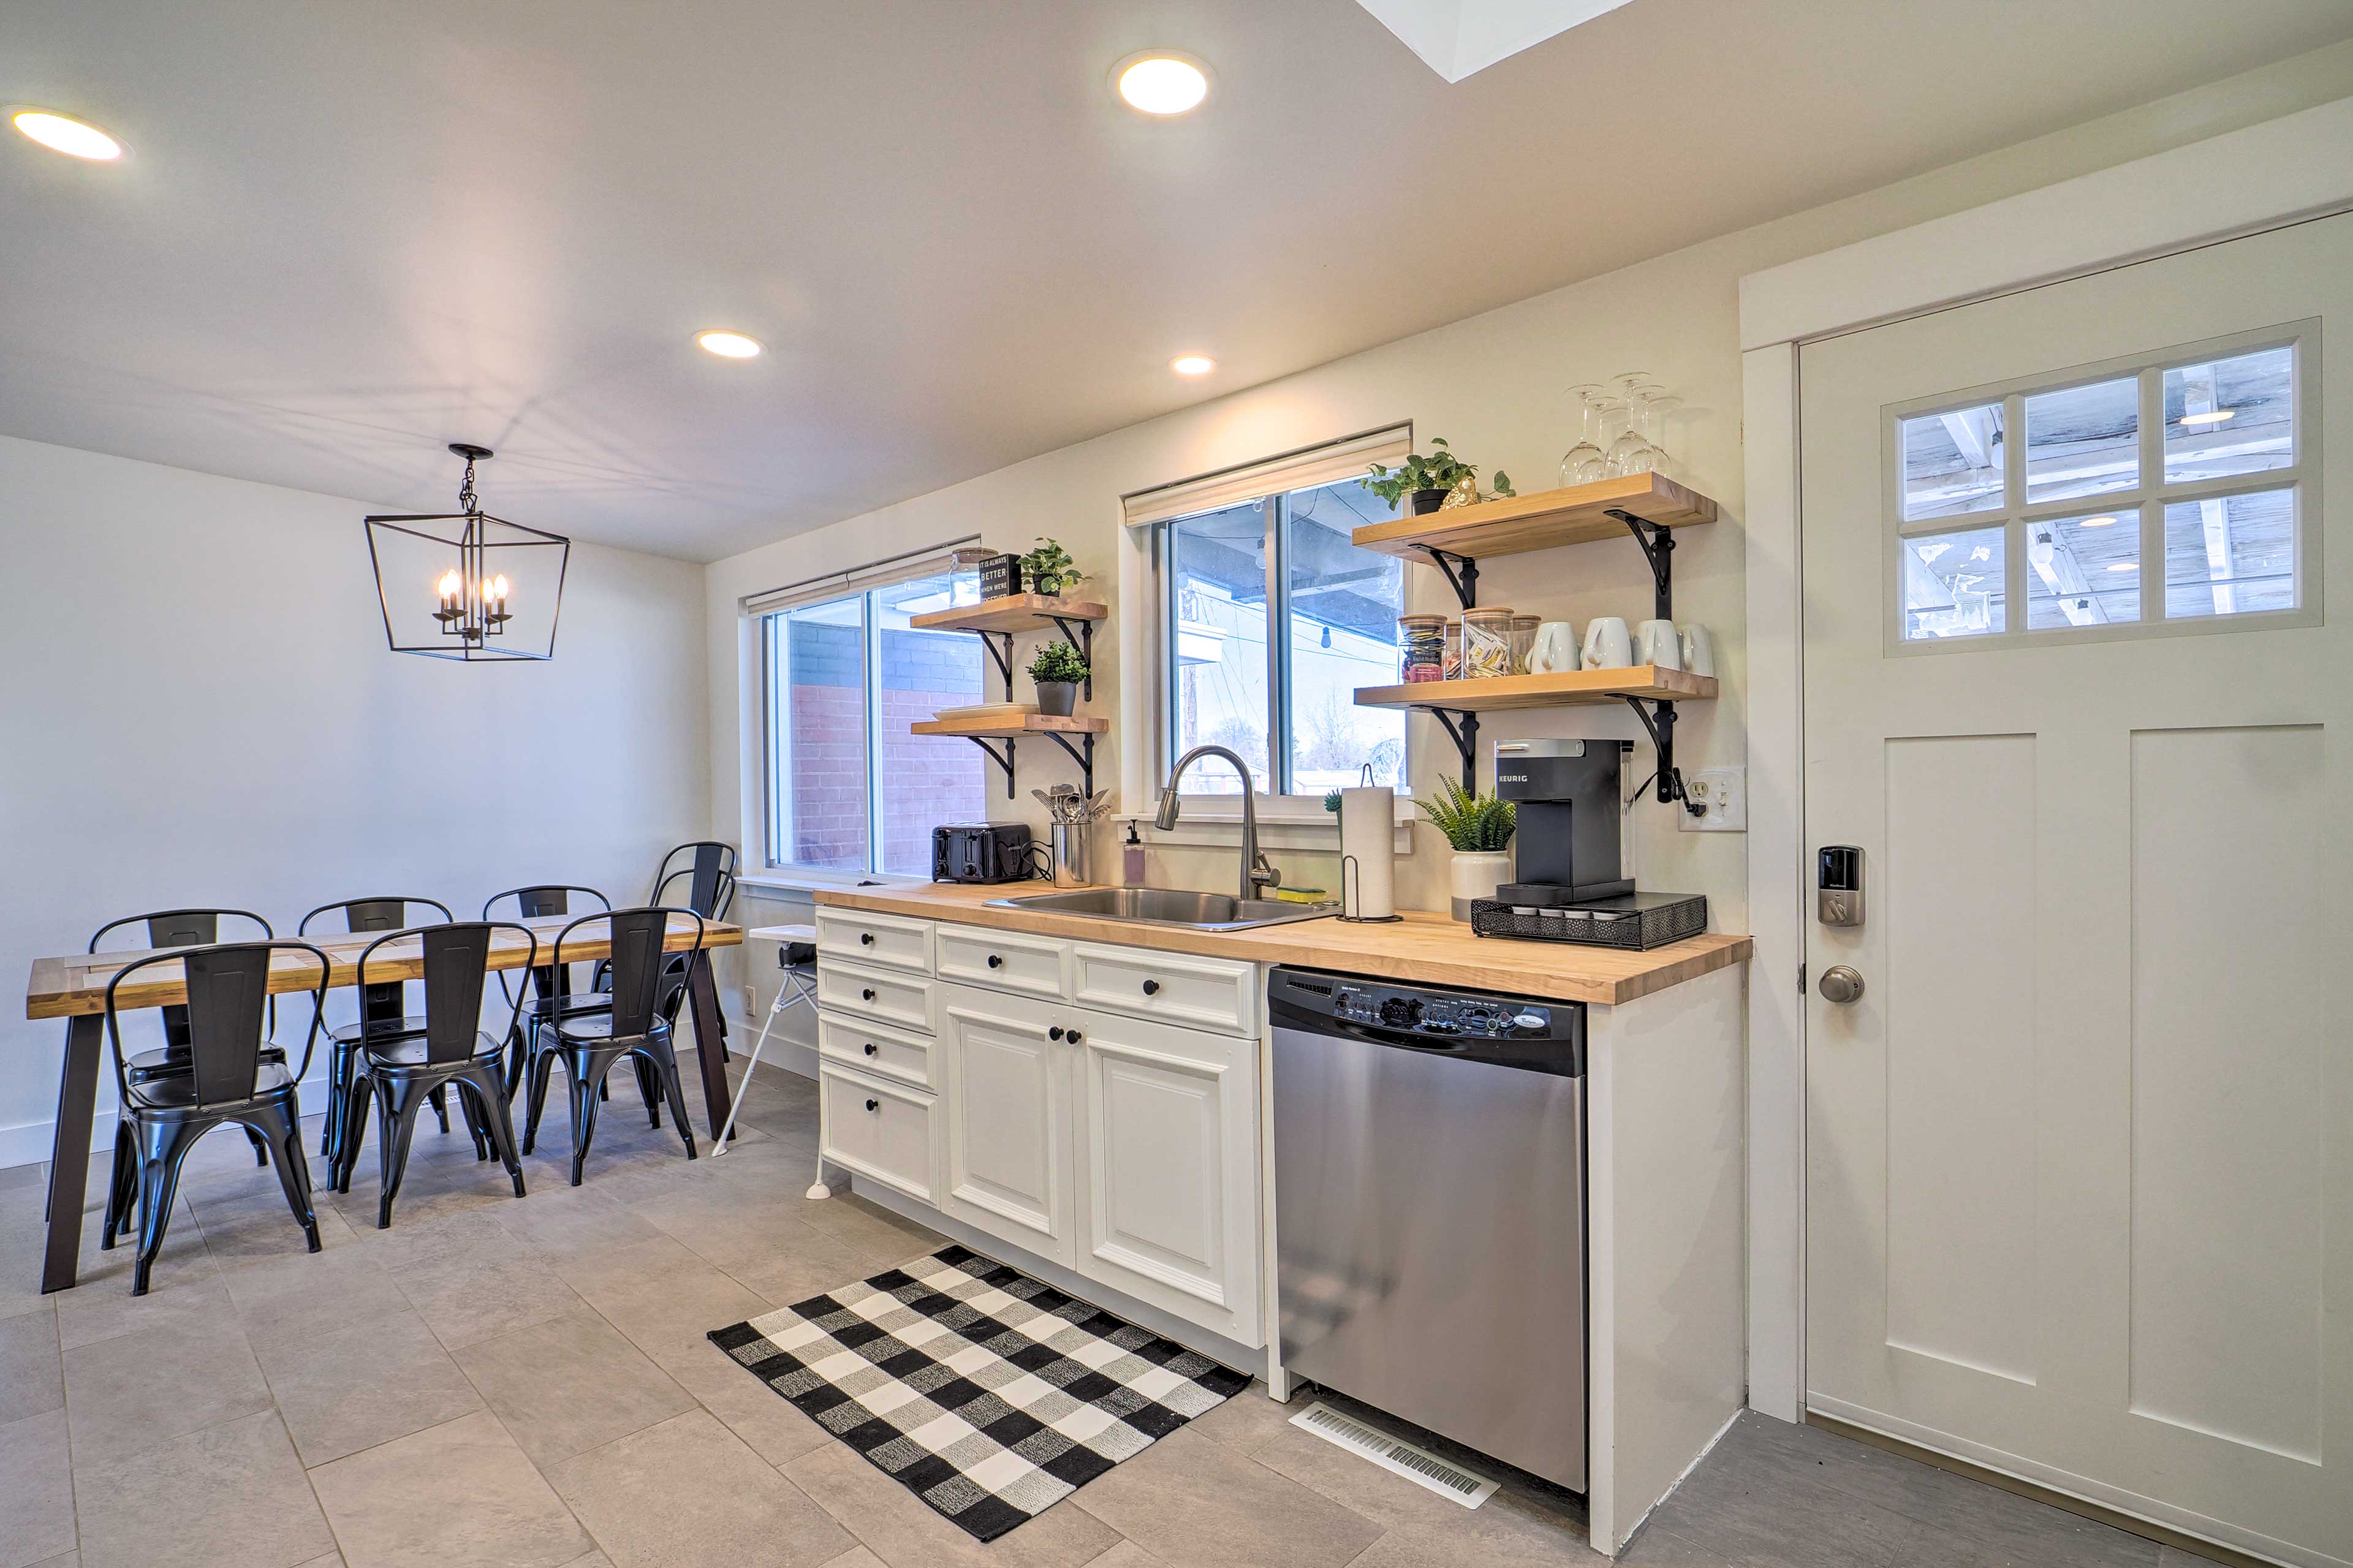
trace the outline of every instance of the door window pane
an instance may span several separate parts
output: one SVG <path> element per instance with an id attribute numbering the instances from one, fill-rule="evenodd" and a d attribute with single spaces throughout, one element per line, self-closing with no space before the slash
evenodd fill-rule
<path id="1" fill-rule="evenodd" d="M 2004 529 L 1997 528 L 1905 539 L 1901 547 L 1905 604 L 1902 635 L 1906 641 L 1998 634 L 2006 631 Z"/>
<path id="2" fill-rule="evenodd" d="M 1259 791 L 1271 789 L 1269 732 L 1267 563 L 1269 503 L 1254 501 L 1176 521 L 1168 525 L 1173 682 L 1171 700 L 1172 761 L 1198 744 L 1213 743 L 1229 748 L 1247 761 Z M 1224 760 L 1212 757 L 1195 763 L 1181 785 L 1187 794 L 1240 794 L 1241 782 Z"/>
<path id="3" fill-rule="evenodd" d="M 853 870 L 868 869 L 869 836 L 865 625 L 862 595 L 786 611 L 774 618 L 772 690 L 781 695 L 774 709 L 780 816 L 775 841 L 792 865 Z"/>
<path id="4" fill-rule="evenodd" d="M 2164 510 L 2166 614 L 2170 620 L 2293 609 L 2297 603 L 2295 572 L 2295 490 L 2283 489 L 2168 504 Z"/>
<path id="5" fill-rule="evenodd" d="M 2000 509 L 2003 503 L 2003 410 L 1998 404 L 1903 419 L 1900 435 L 1904 463 L 1904 516 L 1906 521 Z"/>
<path id="6" fill-rule="evenodd" d="M 2164 476 L 2168 483 L 2222 477 L 2288 467 L 2294 463 L 2294 351 L 2285 346 L 2232 358 L 2177 367 L 2165 373 Z"/>
<path id="7" fill-rule="evenodd" d="M 1392 519 L 1396 512 L 1352 479 L 1340 484 L 1295 491 L 1286 498 L 1290 672 L 1288 697 L 1292 794 L 1315 794 L 1360 782 L 1362 766 L 1371 764 L 1375 784 L 1401 787 L 1406 716 L 1402 710 L 1356 707 L 1355 688 L 1394 683 L 1399 662 L 1398 616 L 1402 613 L 1403 561 L 1352 545 L 1351 531 L 1358 525 Z"/>
<path id="8" fill-rule="evenodd" d="M 2140 618 L 2139 512 L 2136 510 L 2025 523 L 2027 544 L 2027 606 L 2029 629 L 2130 623 Z"/>
<path id="9" fill-rule="evenodd" d="M 2134 376 L 2041 394 L 2025 399 L 2027 497 L 2030 503 L 2060 500 L 2137 487 L 2138 382 Z"/>
<path id="10" fill-rule="evenodd" d="M 913 735 L 909 726 L 934 717 L 938 710 L 984 701 L 983 671 L 986 657 L 980 637 L 964 632 L 916 630 L 908 626 L 911 616 L 953 605 L 953 576 L 944 574 L 874 592 L 879 652 L 878 711 L 880 754 L 875 772 L 876 813 L 881 847 L 875 870 L 912 876 L 930 875 L 932 828 L 942 824 L 986 820 L 991 765 L 971 741 L 958 737 Z"/>

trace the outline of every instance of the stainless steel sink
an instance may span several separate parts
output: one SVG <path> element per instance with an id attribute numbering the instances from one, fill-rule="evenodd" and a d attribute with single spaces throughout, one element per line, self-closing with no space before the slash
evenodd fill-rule
<path id="1" fill-rule="evenodd" d="M 989 907 L 1088 916 L 1119 921 L 1179 926 L 1204 931 L 1230 931 L 1324 918 L 1337 914 L 1337 902 L 1304 905 L 1269 900 L 1243 900 L 1229 895 L 1157 888 L 1099 888 L 990 900 Z"/>

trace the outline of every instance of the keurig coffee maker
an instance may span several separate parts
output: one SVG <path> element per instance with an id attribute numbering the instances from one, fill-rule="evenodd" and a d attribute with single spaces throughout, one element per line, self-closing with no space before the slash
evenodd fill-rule
<path id="1" fill-rule="evenodd" d="M 1514 880 L 1497 888 L 1495 899 L 1472 901 L 1471 921 L 1475 935 L 1546 939 L 1626 948 L 1650 948 L 1704 931 L 1706 915 L 1704 896 L 1639 892 L 1621 867 L 1621 763 L 1626 742 L 1600 740 L 1499 741 L 1494 747 L 1496 794 L 1515 806 Z"/>

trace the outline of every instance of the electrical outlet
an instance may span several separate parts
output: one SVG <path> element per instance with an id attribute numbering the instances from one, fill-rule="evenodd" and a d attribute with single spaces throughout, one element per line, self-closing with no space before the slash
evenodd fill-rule
<path id="1" fill-rule="evenodd" d="M 755 1014 L 758 1010 L 756 987 L 748 984 L 743 987 L 743 994 L 744 1012 L 747 1016 Z"/>
<path id="2" fill-rule="evenodd" d="M 1700 769 L 1685 774 L 1685 789 L 1692 804 L 1704 808 L 1704 815 L 1694 816 L 1686 810 L 1678 814 L 1678 827 L 1681 832 L 1746 832 L 1747 826 L 1747 801 L 1744 766 Z"/>

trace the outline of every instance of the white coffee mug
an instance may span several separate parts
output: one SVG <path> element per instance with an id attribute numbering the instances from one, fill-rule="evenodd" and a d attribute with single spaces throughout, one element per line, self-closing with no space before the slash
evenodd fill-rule
<path id="1" fill-rule="evenodd" d="M 1682 623 L 1679 626 L 1683 668 L 1688 673 L 1713 678 L 1715 673 L 1712 637 L 1704 626 L 1696 623 Z"/>
<path id="2" fill-rule="evenodd" d="M 1677 628 L 1672 622 L 1662 619 L 1652 619 L 1642 622 L 1635 636 L 1635 645 L 1640 663 L 1658 668 L 1681 670 L 1683 666 L 1680 638 Z"/>
<path id="3" fill-rule="evenodd" d="M 1555 673 L 1572 672 L 1579 668 L 1579 650 L 1573 624 L 1565 620 L 1542 622 L 1536 629 L 1529 658 L 1530 673 Z"/>
<path id="4" fill-rule="evenodd" d="M 1585 668 L 1626 668 L 1633 662 L 1630 637 L 1626 621 L 1619 616 L 1595 617 L 1588 622 L 1582 647 L 1582 664 Z"/>

